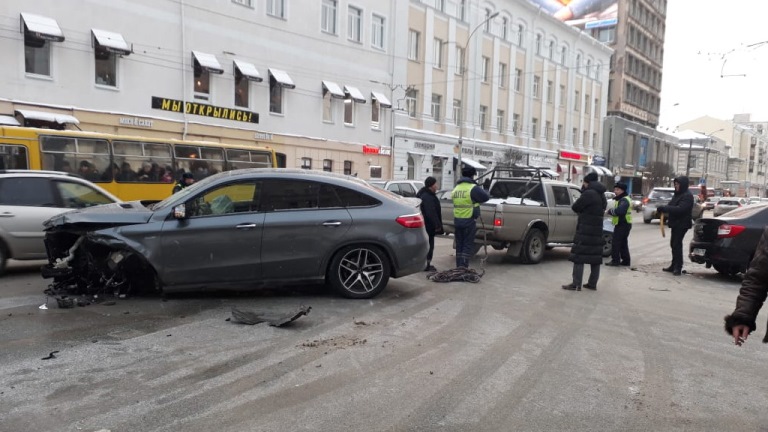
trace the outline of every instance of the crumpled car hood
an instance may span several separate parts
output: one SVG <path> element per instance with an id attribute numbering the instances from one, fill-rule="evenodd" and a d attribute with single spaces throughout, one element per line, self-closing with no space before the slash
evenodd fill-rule
<path id="1" fill-rule="evenodd" d="M 154 212 L 144 206 L 141 201 L 132 201 L 119 203 L 107 204 L 81 209 L 74 210 L 57 215 L 44 222 L 43 226 L 47 230 L 52 228 L 75 224 L 102 225 L 116 226 L 148 223 L 153 213 Z"/>

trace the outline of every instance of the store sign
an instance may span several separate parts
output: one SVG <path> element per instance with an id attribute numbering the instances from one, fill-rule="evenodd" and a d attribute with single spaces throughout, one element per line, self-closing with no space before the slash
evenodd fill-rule
<path id="1" fill-rule="evenodd" d="M 363 153 L 366 154 L 380 154 L 380 148 L 378 147 L 364 145 L 363 148 Z"/>
<path id="2" fill-rule="evenodd" d="M 391 147 L 381 147 L 379 150 L 379 154 L 382 155 L 391 155 Z"/>
<path id="3" fill-rule="evenodd" d="M 606 158 L 602 156 L 596 155 L 593 158 L 592 164 L 598 166 L 605 166 L 606 162 Z"/>
<path id="4" fill-rule="evenodd" d="M 433 151 L 435 148 L 435 144 L 431 143 L 423 142 L 416 141 L 415 143 L 414 141 L 414 148 L 422 149 L 424 150 Z"/>
<path id="5" fill-rule="evenodd" d="M 269 133 L 261 132 L 256 132 L 255 135 L 255 139 L 260 140 L 271 141 L 273 138 L 273 134 Z"/>
<path id="6" fill-rule="evenodd" d="M 558 154 L 558 158 L 562 160 L 579 161 L 588 161 L 588 155 L 576 152 L 565 151 L 561 150 Z"/>
<path id="7" fill-rule="evenodd" d="M 119 124 L 127 126 L 135 126 L 149 128 L 153 128 L 153 120 L 143 119 L 135 117 L 119 117 Z"/>
<path id="8" fill-rule="evenodd" d="M 183 112 L 185 113 L 215 118 L 252 123 L 259 123 L 259 114 L 252 112 L 230 108 L 220 107 L 194 102 L 187 102 L 171 99 L 152 96 L 152 108 L 179 113 Z"/>

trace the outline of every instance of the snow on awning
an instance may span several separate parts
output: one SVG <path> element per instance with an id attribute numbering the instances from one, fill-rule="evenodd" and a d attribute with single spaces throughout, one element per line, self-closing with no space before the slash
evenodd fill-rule
<path id="1" fill-rule="evenodd" d="M 200 67 L 205 70 L 211 73 L 222 74 L 224 71 L 217 59 L 214 55 L 206 53 L 192 50 L 194 62 L 197 62 Z"/>
<path id="2" fill-rule="evenodd" d="M 322 83 L 323 88 L 329 92 L 333 98 L 338 98 L 343 99 L 345 95 L 341 88 L 337 83 L 329 81 L 323 80 Z"/>
<path id="3" fill-rule="evenodd" d="M 593 165 L 588 165 L 584 167 L 584 172 L 587 173 L 594 172 L 599 175 L 611 176 L 613 175 L 611 171 L 605 167 L 601 166 Z"/>
<path id="4" fill-rule="evenodd" d="M 131 49 L 121 34 L 97 29 L 92 29 L 92 33 L 97 45 L 109 52 L 122 55 L 128 55 L 132 52 Z"/>
<path id="5" fill-rule="evenodd" d="M 15 114 L 22 116 L 26 120 L 34 120 L 43 121 L 61 124 L 79 124 L 79 120 L 73 116 L 70 115 L 36 111 L 28 110 L 19 110 L 15 110 Z"/>
<path id="6" fill-rule="evenodd" d="M 234 62 L 235 76 L 239 73 L 243 76 L 248 80 L 259 82 L 263 81 L 263 79 L 255 66 L 251 63 L 240 60 L 235 59 Z"/>
<path id="7" fill-rule="evenodd" d="M 378 101 L 379 105 L 383 107 L 390 108 L 392 107 L 392 105 L 388 98 L 383 94 L 378 92 L 372 91 L 371 94 L 373 99 L 377 101 Z"/>
<path id="8" fill-rule="evenodd" d="M 462 157 L 460 162 L 464 165 L 468 165 L 475 168 L 475 169 L 479 169 L 486 170 L 486 166 L 485 166 L 474 160 Z"/>
<path id="9" fill-rule="evenodd" d="M 358 88 L 351 86 L 344 86 L 344 91 L 349 94 L 350 98 L 359 103 L 365 103 L 366 101 L 365 97 L 363 95 Z"/>
<path id="10" fill-rule="evenodd" d="M 296 87 L 289 75 L 284 71 L 277 69 L 268 68 L 268 70 L 270 75 L 275 79 L 280 86 L 292 89 Z"/>
<path id="11" fill-rule="evenodd" d="M 20 126 L 20 124 L 16 119 L 15 117 L 7 115 L 0 115 L 0 125 L 11 126 Z"/>
<path id="12" fill-rule="evenodd" d="M 21 16 L 23 31 L 27 32 L 33 37 L 39 39 L 60 42 L 65 40 L 63 33 L 56 20 L 43 16 L 27 13 L 21 13 Z"/>

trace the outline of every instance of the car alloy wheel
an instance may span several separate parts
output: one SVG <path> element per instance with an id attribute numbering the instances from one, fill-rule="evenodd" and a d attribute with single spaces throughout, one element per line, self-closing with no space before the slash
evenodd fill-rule
<path id="1" fill-rule="evenodd" d="M 390 274 L 389 263 L 382 250 L 374 246 L 348 246 L 337 253 L 332 261 L 329 273 L 329 282 L 334 289 L 342 295 L 349 298 L 371 298 L 379 294 L 387 284 Z"/>

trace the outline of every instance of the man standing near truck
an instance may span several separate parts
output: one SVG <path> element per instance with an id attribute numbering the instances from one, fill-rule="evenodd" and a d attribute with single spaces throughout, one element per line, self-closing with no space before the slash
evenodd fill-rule
<path id="1" fill-rule="evenodd" d="M 490 197 L 488 193 L 475 182 L 474 178 L 477 174 L 476 168 L 467 165 L 462 168 L 462 175 L 452 193 L 452 199 L 454 207 L 454 219 L 456 251 L 456 262 L 457 268 L 469 268 L 469 261 L 474 254 L 474 242 L 477 228 L 476 220 L 480 215 L 479 204 L 488 201 Z"/>

